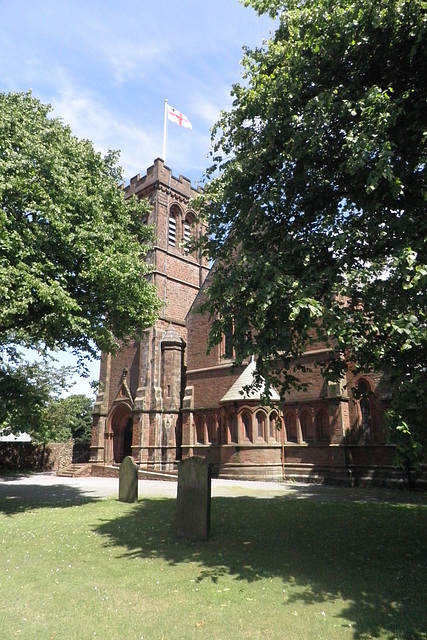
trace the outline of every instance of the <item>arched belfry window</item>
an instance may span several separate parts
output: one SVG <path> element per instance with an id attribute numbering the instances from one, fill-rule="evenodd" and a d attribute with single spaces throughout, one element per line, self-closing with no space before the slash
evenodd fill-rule
<path id="1" fill-rule="evenodd" d="M 183 249 L 184 253 L 188 254 L 191 250 L 189 244 L 194 236 L 194 231 L 195 217 L 194 212 L 188 211 L 185 216 L 183 223 L 182 236 L 182 241 Z"/>
<path id="2" fill-rule="evenodd" d="M 169 212 L 168 227 L 168 242 L 169 246 L 177 247 L 180 241 L 179 230 L 179 224 L 182 218 L 182 214 L 180 209 L 178 205 L 174 204 L 170 208 Z"/>
<path id="3" fill-rule="evenodd" d="M 187 243 L 191 240 L 191 225 L 187 219 L 184 222 L 184 229 L 183 234 L 184 248 L 185 252 L 188 252 L 189 250 Z"/>
<path id="4" fill-rule="evenodd" d="M 171 213 L 169 217 L 168 238 L 168 244 L 171 246 L 176 246 L 176 219 Z"/>
<path id="5" fill-rule="evenodd" d="M 188 243 L 189 243 L 192 237 L 192 231 L 193 217 L 189 214 L 187 214 L 184 221 L 183 228 L 183 238 L 184 250 L 187 254 L 189 251 Z"/>

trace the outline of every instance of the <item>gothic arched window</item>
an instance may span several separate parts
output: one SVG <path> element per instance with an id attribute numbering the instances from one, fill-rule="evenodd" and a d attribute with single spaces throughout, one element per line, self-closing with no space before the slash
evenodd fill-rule
<path id="1" fill-rule="evenodd" d="M 296 416 L 294 411 L 288 411 L 284 417 L 286 432 L 286 441 L 291 442 L 297 443 L 297 431 Z"/>
<path id="2" fill-rule="evenodd" d="M 212 416 L 210 416 L 207 421 L 207 427 L 208 439 L 209 443 L 214 444 L 218 443 L 217 442 L 217 424 L 215 418 Z"/>
<path id="3" fill-rule="evenodd" d="M 169 217 L 168 238 L 168 244 L 171 246 L 176 246 L 176 229 L 177 225 L 176 223 L 176 219 L 172 213 Z"/>
<path id="4" fill-rule="evenodd" d="M 168 228 L 168 242 L 169 246 L 178 247 L 180 240 L 180 229 L 179 227 L 182 220 L 182 212 L 180 208 L 177 204 L 172 204 L 169 211 Z"/>
<path id="5" fill-rule="evenodd" d="M 316 438 L 319 442 L 330 442 L 329 418 L 328 411 L 324 408 L 317 410 L 315 416 Z"/>
<path id="6" fill-rule="evenodd" d="M 229 435 L 229 440 L 227 440 L 231 443 L 235 443 L 238 441 L 237 438 L 237 417 L 235 413 L 230 413 L 227 417 L 227 423 Z"/>
<path id="7" fill-rule="evenodd" d="M 243 428 L 243 435 L 245 440 L 253 441 L 252 440 L 252 417 L 249 413 L 245 412 L 241 416 Z"/>
<path id="8" fill-rule="evenodd" d="M 303 440 L 308 443 L 313 441 L 313 430 L 312 417 L 310 411 L 303 411 L 300 417 L 301 428 L 302 430 Z"/>
<path id="9" fill-rule="evenodd" d="M 203 419 L 200 415 L 197 419 L 196 417 L 195 425 L 196 435 L 196 442 L 200 444 L 204 444 L 205 442 L 205 438 L 204 421 Z"/>
<path id="10" fill-rule="evenodd" d="M 183 226 L 183 238 L 184 252 L 188 254 L 189 250 L 188 244 L 192 237 L 192 226 L 194 223 L 194 219 L 192 214 L 187 214 L 184 221 Z"/>
<path id="11" fill-rule="evenodd" d="M 372 436 L 372 424 L 371 401 L 372 392 L 369 383 L 364 379 L 360 379 L 357 384 L 357 393 L 359 400 L 359 420 L 363 435 L 368 436 Z"/>
<path id="12" fill-rule="evenodd" d="M 269 416 L 269 438 L 272 440 L 277 440 L 277 436 L 278 416 L 276 412 L 277 411 L 272 411 Z"/>

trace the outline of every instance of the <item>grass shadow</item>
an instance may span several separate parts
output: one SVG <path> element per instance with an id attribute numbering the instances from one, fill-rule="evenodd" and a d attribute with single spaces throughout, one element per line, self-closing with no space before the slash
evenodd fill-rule
<path id="1" fill-rule="evenodd" d="M 0 512 L 9 516 L 26 511 L 48 507 L 66 508 L 78 504 L 85 504 L 93 502 L 99 499 L 90 496 L 76 487 L 63 484 L 50 484 L 50 485 L 31 483 L 31 484 L 16 483 L 17 477 L 0 478 Z"/>
<path id="2" fill-rule="evenodd" d="M 125 548 L 123 557 L 162 558 L 171 566 L 188 561 L 199 566 L 198 581 L 219 582 L 224 575 L 249 583 L 262 579 L 279 577 L 289 588 L 288 604 L 298 600 L 307 604 L 331 602 L 340 599 L 344 602 L 339 618 L 351 621 L 355 638 L 382 637 L 410 640 L 427 640 L 427 609 L 425 600 L 427 589 L 427 559 L 426 554 L 427 508 L 424 504 L 404 504 L 356 502 L 323 502 L 282 497 L 261 500 L 253 497 L 212 498 L 212 517 L 211 540 L 203 543 L 175 540 L 174 534 L 175 500 L 169 499 L 154 500 L 146 499 L 118 518 L 103 522 L 94 529 L 105 537 L 107 545 L 118 545 Z"/>

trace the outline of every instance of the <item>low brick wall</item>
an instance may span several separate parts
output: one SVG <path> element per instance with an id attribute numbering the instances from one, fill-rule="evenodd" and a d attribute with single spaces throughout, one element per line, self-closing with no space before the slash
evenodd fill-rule
<path id="1" fill-rule="evenodd" d="M 29 442 L 0 442 L 0 471 L 5 470 L 12 471 L 21 470 L 58 471 L 70 465 L 72 461 L 73 449 L 73 440 L 66 443 L 50 443 L 43 445 L 39 445 Z"/>
<path id="2" fill-rule="evenodd" d="M 178 477 L 177 471 L 167 472 L 156 471 L 142 468 L 138 465 L 138 478 L 141 480 L 155 480 L 176 482 Z M 91 468 L 91 475 L 98 477 L 119 477 L 119 465 L 116 466 L 92 463 Z"/>
<path id="3" fill-rule="evenodd" d="M 91 475 L 98 477 L 119 477 L 119 467 L 114 467 L 109 465 L 99 464 L 93 463 L 91 467 Z"/>

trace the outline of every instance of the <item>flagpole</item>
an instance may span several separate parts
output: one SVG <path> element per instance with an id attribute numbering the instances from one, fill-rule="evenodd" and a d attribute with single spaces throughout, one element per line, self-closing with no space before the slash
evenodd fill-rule
<path id="1" fill-rule="evenodd" d="M 168 101 L 169 100 L 165 99 L 164 119 L 163 140 L 163 149 L 162 153 L 164 164 L 166 164 L 166 147 L 167 131 L 168 109 Z"/>

